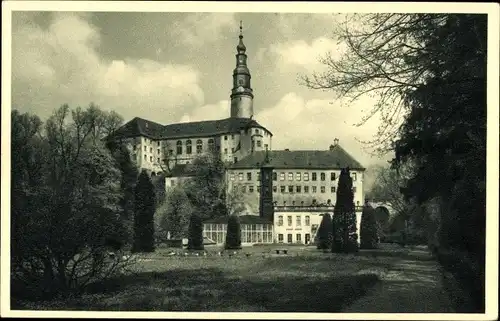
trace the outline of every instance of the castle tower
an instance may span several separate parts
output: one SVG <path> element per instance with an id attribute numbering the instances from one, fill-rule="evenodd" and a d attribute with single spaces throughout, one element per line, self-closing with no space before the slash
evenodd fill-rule
<path id="1" fill-rule="evenodd" d="M 237 46 L 236 63 L 236 67 L 233 72 L 233 86 L 231 96 L 231 107 L 230 116 L 237 118 L 251 118 L 253 115 L 253 91 L 250 82 L 251 77 L 250 72 L 247 66 L 247 61 L 246 48 L 243 43 L 242 24 L 240 20 L 240 28 L 239 43 Z"/>

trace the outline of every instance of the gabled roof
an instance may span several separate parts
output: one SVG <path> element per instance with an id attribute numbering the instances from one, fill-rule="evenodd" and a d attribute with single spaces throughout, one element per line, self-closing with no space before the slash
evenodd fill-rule
<path id="1" fill-rule="evenodd" d="M 303 150 L 293 151 L 283 150 L 269 151 L 269 157 L 270 161 L 268 166 L 278 169 L 339 169 L 347 167 L 356 170 L 364 170 L 365 168 L 348 153 L 341 146 L 337 144 L 329 150 Z M 231 165 L 230 169 L 241 169 L 260 168 L 265 160 L 266 151 L 255 152 L 235 163 Z"/>
<path id="2" fill-rule="evenodd" d="M 169 177 L 190 177 L 195 176 L 195 169 L 192 164 L 177 164 L 171 169 L 170 174 L 166 175 Z"/>
<path id="3" fill-rule="evenodd" d="M 218 120 L 213 120 L 193 122 L 179 123 L 163 125 L 147 120 L 136 117 L 127 123 L 114 132 L 113 137 L 123 137 L 121 138 L 143 136 L 156 139 L 194 137 L 218 135 L 228 133 L 236 133 L 243 129 L 251 127 L 258 127 L 267 130 L 255 120 L 247 118 L 229 118 Z"/>

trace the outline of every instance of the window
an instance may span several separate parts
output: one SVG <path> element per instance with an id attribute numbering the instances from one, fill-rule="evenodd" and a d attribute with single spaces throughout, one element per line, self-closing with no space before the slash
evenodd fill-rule
<path id="1" fill-rule="evenodd" d="M 299 172 L 297 173 L 296 174 L 296 180 L 299 181 L 301 180 L 301 173 Z"/>
<path id="2" fill-rule="evenodd" d="M 234 153 L 234 147 L 231 148 L 231 153 Z"/>
<path id="3" fill-rule="evenodd" d="M 291 186 L 288 186 L 288 191 L 289 193 L 293 193 L 293 186 L 289 185 Z"/>
<path id="4" fill-rule="evenodd" d="M 288 234 L 287 237 L 287 241 L 288 243 L 292 243 L 293 241 L 293 235 L 292 234 Z"/>
<path id="5" fill-rule="evenodd" d="M 199 154 L 202 152 L 202 142 L 199 138 L 196 142 L 196 153 Z"/>
<path id="6" fill-rule="evenodd" d="M 173 154 L 173 150 L 171 149 L 169 149 L 168 152 L 169 155 L 172 155 Z"/>
<path id="7" fill-rule="evenodd" d="M 353 173 L 352 176 L 353 181 L 356 181 L 357 179 L 357 174 L 355 173 Z"/>
<path id="8" fill-rule="evenodd" d="M 321 181 L 325 181 L 326 177 L 325 173 L 320 173 L 320 177 Z"/>
<path id="9" fill-rule="evenodd" d="M 234 157 L 234 162 L 235 164 L 238 160 L 238 158 L 236 157 Z"/>
<path id="10" fill-rule="evenodd" d="M 133 149 L 135 152 L 136 148 L 136 145 L 133 145 Z"/>
<path id="11" fill-rule="evenodd" d="M 146 162 L 147 158 L 147 155 L 144 155 L 144 159 Z"/>
<path id="12" fill-rule="evenodd" d="M 227 141 L 227 135 L 225 135 L 224 138 L 225 141 Z"/>
<path id="13" fill-rule="evenodd" d="M 296 191 L 297 193 L 301 193 L 301 186 L 296 186 Z"/>
<path id="14" fill-rule="evenodd" d="M 150 156 L 150 162 L 153 162 L 153 158 L 154 157 Z"/>
<path id="15" fill-rule="evenodd" d="M 281 172 L 283 173 L 280 173 L 280 180 L 283 181 L 285 180 L 285 173 Z"/>
<path id="16" fill-rule="evenodd" d="M 157 149 L 157 154 L 160 154 L 160 149 Z"/>
<path id="17" fill-rule="evenodd" d="M 144 146 L 144 151 L 147 152 L 147 146 Z"/>
<path id="18" fill-rule="evenodd" d="M 337 187 L 333 186 L 331 188 L 331 193 L 336 193 L 336 188 Z"/>
<path id="19" fill-rule="evenodd" d="M 251 172 L 247 172 L 247 180 L 250 181 L 252 180 L 252 174 L 251 176 L 252 173 Z"/>
<path id="20" fill-rule="evenodd" d="M 309 173 L 304 173 L 303 176 L 303 180 L 305 181 L 309 181 Z"/>
<path id="21" fill-rule="evenodd" d="M 325 186 L 322 186 L 320 187 L 321 193 L 325 193 L 325 189 L 326 191 Z"/>
<path id="22" fill-rule="evenodd" d="M 257 192 L 260 192 L 261 187 L 259 186 L 261 185 L 257 185 Z"/>
<path id="23" fill-rule="evenodd" d="M 255 186 L 251 185 L 249 187 L 249 193 L 253 193 L 254 191 L 254 187 Z"/>
<path id="24" fill-rule="evenodd" d="M 296 217 L 296 226 L 301 226 L 301 216 L 299 215 L 297 216 Z"/>
<path id="25" fill-rule="evenodd" d="M 158 141 L 157 144 L 157 146 L 160 146 L 160 141 Z"/>
<path id="26" fill-rule="evenodd" d="M 261 147 L 262 145 L 262 143 L 259 139 L 257 142 L 257 147 Z"/>
<path id="27" fill-rule="evenodd" d="M 310 226 L 310 216 L 306 215 L 308 216 L 305 216 L 305 224 L 306 226 Z"/>
<path id="28" fill-rule="evenodd" d="M 177 153 L 178 155 L 182 154 L 182 141 L 179 140 L 179 142 L 178 140 L 176 144 L 177 148 Z"/>
<path id="29" fill-rule="evenodd" d="M 309 193 L 309 186 L 304 186 L 304 193 Z"/>
<path id="30" fill-rule="evenodd" d="M 317 191 L 317 186 L 312 186 L 312 193 L 316 193 Z"/>
<path id="31" fill-rule="evenodd" d="M 273 181 L 277 181 L 277 173 L 275 172 L 273 172 Z"/>
<path id="32" fill-rule="evenodd" d="M 356 187 L 354 185 L 353 189 L 353 193 L 356 193 Z"/>
<path id="33" fill-rule="evenodd" d="M 150 153 L 153 153 L 153 149 L 154 148 L 150 147 Z"/>
<path id="34" fill-rule="evenodd" d="M 278 226 L 283 226 L 283 217 L 284 216 L 280 215 L 278 217 Z"/>
<path id="35" fill-rule="evenodd" d="M 209 151 L 215 151 L 215 144 L 214 139 L 209 139 L 208 141 L 208 145 Z"/>
<path id="36" fill-rule="evenodd" d="M 157 158 L 157 163 L 160 163 L 160 158 Z"/>
<path id="37" fill-rule="evenodd" d="M 283 243 L 283 234 L 278 234 L 278 241 L 279 243 Z"/>
<path id="38" fill-rule="evenodd" d="M 192 142 L 191 140 L 187 140 L 186 143 L 186 154 L 192 154 Z"/>
<path id="39" fill-rule="evenodd" d="M 234 134 L 232 134 L 231 137 L 232 140 L 234 140 Z"/>
<path id="40" fill-rule="evenodd" d="M 239 173 L 238 176 L 239 180 L 242 181 L 243 181 L 243 173 Z"/>
<path id="41" fill-rule="evenodd" d="M 171 182 L 171 186 L 175 186 L 175 180 L 172 180 Z"/>
<path id="42" fill-rule="evenodd" d="M 293 173 L 288 173 L 288 180 L 291 181 L 293 180 Z"/>
<path id="43" fill-rule="evenodd" d="M 273 186 L 273 192 L 276 193 L 277 191 L 277 186 Z"/>
<path id="44" fill-rule="evenodd" d="M 284 186 L 280 186 L 280 191 L 281 193 L 285 193 L 286 191 L 286 187 Z"/>
<path id="45" fill-rule="evenodd" d="M 301 243 L 301 234 L 296 234 L 296 241 L 299 243 Z"/>
<path id="46" fill-rule="evenodd" d="M 241 189 L 242 194 L 243 193 L 246 193 L 246 187 L 244 184 Z"/>
<path id="47" fill-rule="evenodd" d="M 336 179 L 336 174 L 337 173 L 333 172 L 331 174 L 331 181 L 335 181 Z"/>
<path id="48" fill-rule="evenodd" d="M 312 179 L 310 180 L 315 181 L 317 180 L 317 173 L 313 172 L 312 175 Z"/>
<path id="49" fill-rule="evenodd" d="M 226 147 L 224 150 L 224 154 L 227 154 L 228 150 Z"/>
<path id="50" fill-rule="evenodd" d="M 232 173 L 230 175 L 230 180 L 233 181 L 235 180 L 235 175 L 236 174 Z"/>

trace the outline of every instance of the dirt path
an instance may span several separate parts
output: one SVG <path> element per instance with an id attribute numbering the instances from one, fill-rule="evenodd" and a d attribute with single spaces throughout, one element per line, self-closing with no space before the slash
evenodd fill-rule
<path id="1" fill-rule="evenodd" d="M 402 255 L 400 260 L 390 268 L 388 272 L 383 275 L 380 283 L 364 296 L 347 307 L 343 312 L 352 313 L 454 313 L 453 305 L 443 285 L 441 275 L 438 264 L 431 256 L 427 250 L 423 248 L 408 249 L 407 253 Z"/>

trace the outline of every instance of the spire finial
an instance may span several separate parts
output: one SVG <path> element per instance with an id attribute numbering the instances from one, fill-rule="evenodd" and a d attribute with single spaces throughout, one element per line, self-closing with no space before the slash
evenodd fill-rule
<path id="1" fill-rule="evenodd" d="M 240 33 L 239 38 L 242 39 L 243 38 L 242 29 L 242 20 L 240 20 L 240 27 L 239 25 Z"/>

